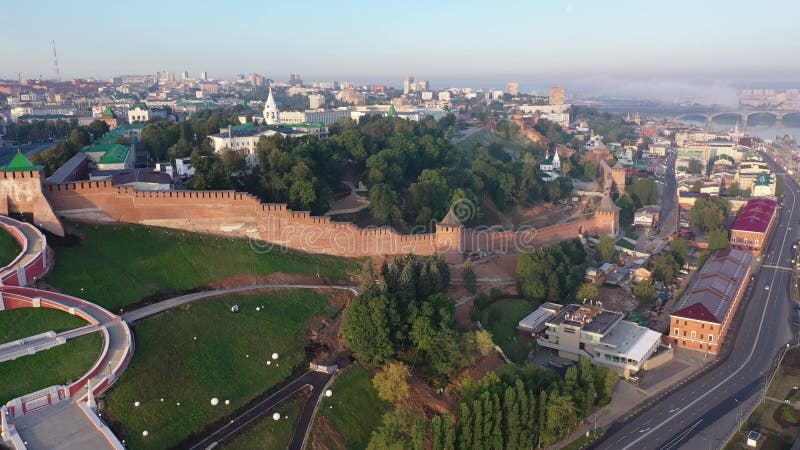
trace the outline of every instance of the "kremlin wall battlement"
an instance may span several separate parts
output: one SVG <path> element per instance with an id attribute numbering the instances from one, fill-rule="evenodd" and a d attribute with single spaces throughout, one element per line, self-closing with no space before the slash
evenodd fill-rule
<path id="1" fill-rule="evenodd" d="M 118 222 L 139 224 L 236 237 L 246 237 L 259 241 L 254 249 L 286 248 L 308 252 L 352 257 L 392 255 L 412 253 L 422 255 L 445 254 L 453 257 L 469 250 L 483 250 L 512 253 L 576 237 L 581 233 L 600 234 L 615 234 L 618 229 L 618 211 L 604 209 L 568 223 L 536 230 L 530 229 L 510 231 L 487 228 L 466 229 L 459 225 L 438 223 L 434 233 L 409 235 L 399 233 L 391 227 L 362 228 L 350 223 L 333 222 L 329 217 L 312 216 L 309 212 L 292 211 L 284 204 L 265 204 L 252 195 L 231 191 L 136 191 L 129 187 L 114 187 L 110 181 L 81 181 L 59 184 L 44 184 L 42 171 L 2 172 L 0 179 L 0 213 L 33 214 L 33 223 L 57 235 L 65 234 L 60 219 L 88 222 Z"/>

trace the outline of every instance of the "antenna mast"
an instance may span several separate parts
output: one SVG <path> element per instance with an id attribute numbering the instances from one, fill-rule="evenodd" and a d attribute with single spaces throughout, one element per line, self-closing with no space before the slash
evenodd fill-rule
<path id="1" fill-rule="evenodd" d="M 54 40 L 52 41 L 53 47 L 54 66 L 56 78 L 57 83 L 61 81 L 59 65 L 58 64 L 56 49 L 55 45 L 55 41 Z"/>

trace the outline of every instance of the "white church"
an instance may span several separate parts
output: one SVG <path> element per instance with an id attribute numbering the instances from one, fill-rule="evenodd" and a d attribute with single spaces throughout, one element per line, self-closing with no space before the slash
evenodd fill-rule
<path id="1" fill-rule="evenodd" d="M 560 175 L 560 171 L 561 167 L 560 158 L 557 151 L 554 151 L 552 159 L 549 156 L 549 150 L 545 155 L 545 159 L 540 163 L 539 168 L 544 174 L 543 181 L 551 181 L 557 179 Z"/>

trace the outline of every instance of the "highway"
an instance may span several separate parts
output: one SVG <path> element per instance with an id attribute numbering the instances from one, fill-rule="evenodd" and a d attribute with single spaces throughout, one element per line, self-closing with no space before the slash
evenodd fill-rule
<path id="1" fill-rule="evenodd" d="M 780 215 L 764 257 L 763 266 L 757 270 L 743 298 L 730 332 L 726 345 L 733 345 L 726 359 L 691 381 L 667 393 L 650 406 L 624 422 L 613 425 L 602 438 L 590 447 L 597 449 L 674 449 L 721 448 L 732 431 L 736 429 L 744 413 L 764 388 L 768 375 L 775 366 L 778 350 L 794 340 L 791 322 L 793 315 L 791 296 L 793 245 L 797 241 L 800 216 L 800 187 L 785 175 L 785 194 L 779 209 Z M 781 174 L 779 168 L 775 165 L 774 172 Z"/>

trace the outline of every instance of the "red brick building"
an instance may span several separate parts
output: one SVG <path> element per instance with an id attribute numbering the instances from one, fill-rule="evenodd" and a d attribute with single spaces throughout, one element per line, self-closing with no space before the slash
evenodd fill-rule
<path id="1" fill-rule="evenodd" d="M 727 331 L 749 280 L 753 256 L 746 252 L 734 249 L 725 249 L 720 251 L 702 267 L 697 278 L 689 287 L 674 311 L 670 316 L 669 341 L 674 345 L 715 354 L 719 351 L 726 336 Z"/>
<path id="2" fill-rule="evenodd" d="M 742 209 L 731 228 L 730 246 L 737 249 L 747 251 L 755 255 L 760 255 L 762 248 L 769 236 L 775 224 L 777 215 L 777 202 L 769 199 L 754 199 L 749 201 Z"/>

